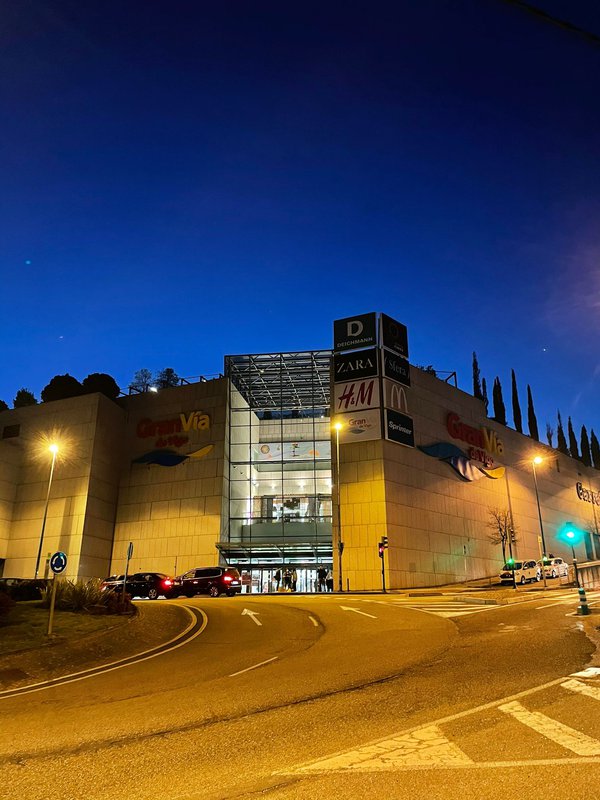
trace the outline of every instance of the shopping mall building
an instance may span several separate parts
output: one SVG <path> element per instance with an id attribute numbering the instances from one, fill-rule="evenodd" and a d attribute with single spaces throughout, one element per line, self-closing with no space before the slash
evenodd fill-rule
<path id="1" fill-rule="evenodd" d="M 567 520 L 587 532 L 577 554 L 582 561 L 600 558 L 600 542 L 596 522 L 600 477 L 597 471 L 488 418 L 483 403 L 452 384 L 409 364 L 406 328 L 383 315 L 367 314 L 335 322 L 333 350 L 225 357 L 224 376 L 152 392 L 131 395 L 114 400 L 94 394 L 0 412 L 0 576 L 34 577 L 39 552 L 39 575 L 46 573 L 48 554 L 61 550 L 68 555 L 67 577 L 91 577 L 123 572 L 130 542 L 134 549 L 129 569 L 181 573 L 192 567 L 230 564 L 244 572 L 247 591 L 272 592 L 276 570 L 296 569 L 299 591 L 314 591 L 317 567 L 333 568 L 336 588 L 363 590 L 381 588 L 382 564 L 377 544 L 387 535 L 389 546 L 382 561 L 388 588 L 437 585 L 497 574 L 502 564 L 502 548 L 490 540 L 491 509 L 512 513 L 517 558 L 539 558 L 542 532 L 547 554 L 571 555 L 557 537 Z M 59 447 L 54 463 L 47 446 L 54 441 Z M 532 462 L 537 455 L 543 459 L 536 469 L 537 497 Z"/>

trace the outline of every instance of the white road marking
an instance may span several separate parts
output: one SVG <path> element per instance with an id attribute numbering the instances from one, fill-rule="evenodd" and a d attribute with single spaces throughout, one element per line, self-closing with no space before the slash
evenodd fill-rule
<path id="1" fill-rule="evenodd" d="M 572 679 L 561 684 L 561 687 L 567 690 L 576 692 L 594 699 L 600 701 L 600 688 L 596 686 L 589 686 L 577 680 Z"/>
<path id="2" fill-rule="evenodd" d="M 373 615 L 369 614 L 358 609 L 352 607 L 340 606 L 341 609 L 345 611 L 351 611 L 358 614 L 375 619 L 377 619 L 377 617 Z"/>
<path id="3" fill-rule="evenodd" d="M 319 622 L 313 616 L 309 615 L 309 619 L 310 619 L 312 623 L 315 627 L 319 627 Z"/>
<path id="4" fill-rule="evenodd" d="M 246 608 L 244 608 L 244 609 L 241 613 L 242 616 L 247 615 L 245 616 L 250 616 L 250 617 L 254 623 L 258 626 L 262 626 L 262 621 L 258 620 L 257 616 L 259 612 L 252 611 Z"/>
<path id="5" fill-rule="evenodd" d="M 279 658 L 276 656 L 259 663 L 238 671 L 229 675 L 228 677 L 234 677 L 258 668 Z"/>
<path id="6" fill-rule="evenodd" d="M 550 740 L 580 756 L 600 756 L 600 741 L 588 736 L 581 732 L 567 726 L 539 712 L 533 712 L 528 710 L 518 702 L 515 701 L 499 706 L 499 710 L 511 716 L 523 724 Z"/>
<path id="7" fill-rule="evenodd" d="M 135 665 L 139 663 L 172 651 L 190 642 L 204 631 L 208 623 L 208 618 L 204 611 L 194 607 L 194 610 L 202 616 L 203 622 L 199 630 L 184 641 L 180 641 L 193 627 L 197 623 L 190 607 L 181 605 L 193 619 L 184 631 L 166 643 L 142 652 L 138 657 L 134 656 L 119 660 L 99 667 L 95 667 L 75 673 L 70 674 L 22 688 L 8 689 L 0 692 L 0 699 L 19 696 L 51 688 L 97 676 L 119 669 Z M 154 651 L 167 647 L 158 652 Z"/>
<path id="8" fill-rule="evenodd" d="M 333 757 L 322 759 L 296 771 L 300 772 L 334 770 L 376 771 L 410 767 L 432 767 L 463 766 L 473 764 L 472 760 L 456 745 L 449 741 L 437 726 L 425 726 L 407 734 L 400 735 L 373 745 L 368 745 Z"/>
<path id="9" fill-rule="evenodd" d="M 570 677 L 582 677 L 586 678 L 595 677 L 600 677 L 600 668 L 596 667 L 589 667 L 581 671 L 577 672 L 570 675 Z"/>

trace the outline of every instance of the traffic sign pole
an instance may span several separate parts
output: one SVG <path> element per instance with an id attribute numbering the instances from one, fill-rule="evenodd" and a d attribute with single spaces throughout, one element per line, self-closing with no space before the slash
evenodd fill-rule
<path id="1" fill-rule="evenodd" d="M 49 562 L 53 575 L 52 587 L 49 616 L 47 632 L 47 636 L 51 636 L 53 627 L 55 605 L 57 586 L 57 575 L 61 573 L 66 569 L 67 563 L 67 555 L 63 552 L 60 551 L 55 553 L 50 557 Z"/>
<path id="2" fill-rule="evenodd" d="M 54 615 L 57 584 L 57 577 L 55 573 L 52 580 L 52 586 L 50 608 L 48 624 L 47 632 L 47 636 L 51 636 L 52 632 Z"/>
<path id="3" fill-rule="evenodd" d="M 129 541 L 129 546 L 128 546 L 126 562 L 125 571 L 122 590 L 122 604 L 124 607 L 125 599 L 126 587 L 126 583 L 128 572 L 129 563 L 131 558 L 133 554 L 133 543 Z"/>

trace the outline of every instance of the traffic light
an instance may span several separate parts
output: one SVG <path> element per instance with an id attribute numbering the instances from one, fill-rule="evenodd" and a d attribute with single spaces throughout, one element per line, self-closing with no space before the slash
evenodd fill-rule
<path id="1" fill-rule="evenodd" d="M 383 542 L 379 542 L 378 547 L 378 553 L 380 558 L 384 557 L 385 546 Z"/>
<path id="2" fill-rule="evenodd" d="M 383 545 L 384 549 L 387 549 L 388 547 L 388 537 L 383 535 L 381 543 Z"/>
<path id="3" fill-rule="evenodd" d="M 584 537 L 584 531 L 569 521 L 562 526 L 557 535 L 560 540 L 573 548 L 582 542 Z"/>
<path id="4" fill-rule="evenodd" d="M 511 568 L 513 567 L 515 562 L 514 557 L 513 559 L 512 557 L 507 560 L 507 565 L 510 569 Z"/>

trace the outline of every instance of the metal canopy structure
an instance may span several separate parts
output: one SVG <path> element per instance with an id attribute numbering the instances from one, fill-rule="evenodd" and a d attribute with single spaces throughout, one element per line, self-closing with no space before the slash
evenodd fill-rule
<path id="1" fill-rule="evenodd" d="M 289 411 L 292 415 L 295 409 L 310 411 L 317 408 L 328 409 L 330 402 L 330 370 L 332 350 L 321 350 L 290 353 L 260 354 L 225 356 L 225 374 L 248 403 L 251 409 L 260 410 L 279 409 Z"/>

